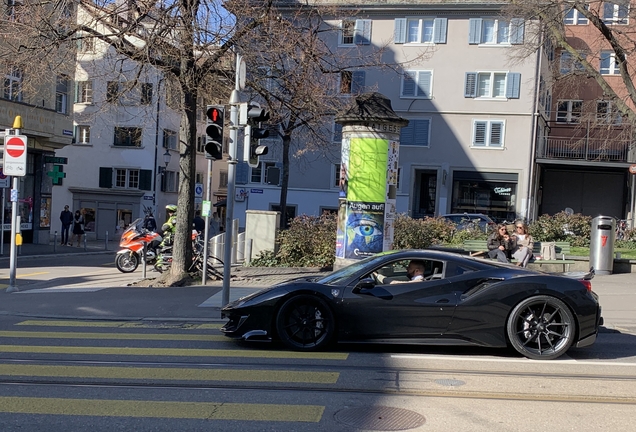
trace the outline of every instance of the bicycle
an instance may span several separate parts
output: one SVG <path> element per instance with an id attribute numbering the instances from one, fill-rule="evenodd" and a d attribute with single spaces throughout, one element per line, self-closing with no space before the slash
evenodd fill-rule
<path id="1" fill-rule="evenodd" d="M 201 234 L 193 230 L 193 244 L 192 242 L 193 251 L 192 262 L 187 271 L 192 272 L 196 270 L 201 275 L 203 271 L 203 263 L 204 241 Z M 219 267 L 223 268 L 224 264 L 221 259 L 212 255 L 208 255 L 207 260 L 207 275 L 210 279 L 215 278 L 218 280 L 223 280 L 223 272 L 217 268 Z M 162 250 L 154 266 L 155 270 L 161 273 L 169 269 L 172 263 L 172 245 Z"/>
<path id="2" fill-rule="evenodd" d="M 618 240 L 629 240 L 629 230 L 627 226 L 627 220 L 621 219 L 617 219 L 616 226 L 615 235 L 616 233 L 615 239 Z"/>

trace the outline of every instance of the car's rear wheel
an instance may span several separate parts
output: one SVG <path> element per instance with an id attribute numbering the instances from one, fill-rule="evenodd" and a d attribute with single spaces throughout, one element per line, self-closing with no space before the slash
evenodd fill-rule
<path id="1" fill-rule="evenodd" d="M 534 296 L 519 303 L 510 314 L 507 324 L 507 334 L 512 345 L 517 352 L 531 359 L 547 360 L 557 358 L 564 354 L 572 345 L 575 335 L 575 318 L 565 303 L 558 299 L 550 296 Z"/>
<path id="2" fill-rule="evenodd" d="M 328 345 L 335 333 L 335 324 L 333 314 L 331 310 L 324 300 L 310 295 L 299 295 L 290 298 L 281 306 L 276 318 L 276 326 L 277 332 L 282 342 L 292 349 L 308 351 L 321 349 Z"/>
<path id="3" fill-rule="evenodd" d="M 139 264 L 139 258 L 137 254 L 133 252 L 128 252 L 126 253 L 121 253 L 117 255 L 115 262 L 117 268 L 120 272 L 125 273 L 129 273 L 135 271 Z"/>

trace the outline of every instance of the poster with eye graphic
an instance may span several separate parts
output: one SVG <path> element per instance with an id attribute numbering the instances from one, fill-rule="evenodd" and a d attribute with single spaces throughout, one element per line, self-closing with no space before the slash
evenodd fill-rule
<path id="1" fill-rule="evenodd" d="M 382 251 L 383 247 L 386 199 L 387 177 L 389 158 L 389 141 L 385 139 L 360 137 L 350 139 L 348 143 L 347 189 L 346 200 L 346 216 L 344 220 L 344 258 L 360 259 Z"/>

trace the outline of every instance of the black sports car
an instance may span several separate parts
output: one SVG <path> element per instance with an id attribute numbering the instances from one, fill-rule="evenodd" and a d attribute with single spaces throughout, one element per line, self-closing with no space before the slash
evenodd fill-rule
<path id="1" fill-rule="evenodd" d="M 270 287 L 230 303 L 222 309 L 222 316 L 229 319 L 221 331 L 229 337 L 246 340 L 280 340 L 290 348 L 298 350 L 315 350 L 323 348 L 332 341 L 382 343 L 448 345 L 475 345 L 491 347 L 505 347 L 510 345 L 521 354 L 532 359 L 554 359 L 565 353 L 571 346 L 582 347 L 593 344 L 602 321 L 598 297 L 591 289 L 591 274 L 572 277 L 544 273 L 447 252 L 428 250 L 401 250 L 381 253 L 338 270 L 325 277 L 297 279 Z M 406 268 L 412 259 L 424 268 L 424 279 L 407 283 Z"/>

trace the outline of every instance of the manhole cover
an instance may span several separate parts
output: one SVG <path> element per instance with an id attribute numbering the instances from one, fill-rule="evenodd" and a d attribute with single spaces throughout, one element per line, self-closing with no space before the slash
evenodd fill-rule
<path id="1" fill-rule="evenodd" d="M 344 409 L 338 412 L 334 415 L 335 420 L 346 425 L 361 429 L 371 430 L 392 431 L 406 430 L 417 428 L 425 423 L 425 418 L 421 415 L 413 411 L 399 408 L 383 406 L 374 406 L 370 407 L 360 407 Z"/>
<path id="2" fill-rule="evenodd" d="M 438 379 L 433 381 L 435 382 L 435 383 L 440 385 L 447 386 L 461 386 L 465 384 L 465 382 L 460 380 L 448 379 Z"/>

